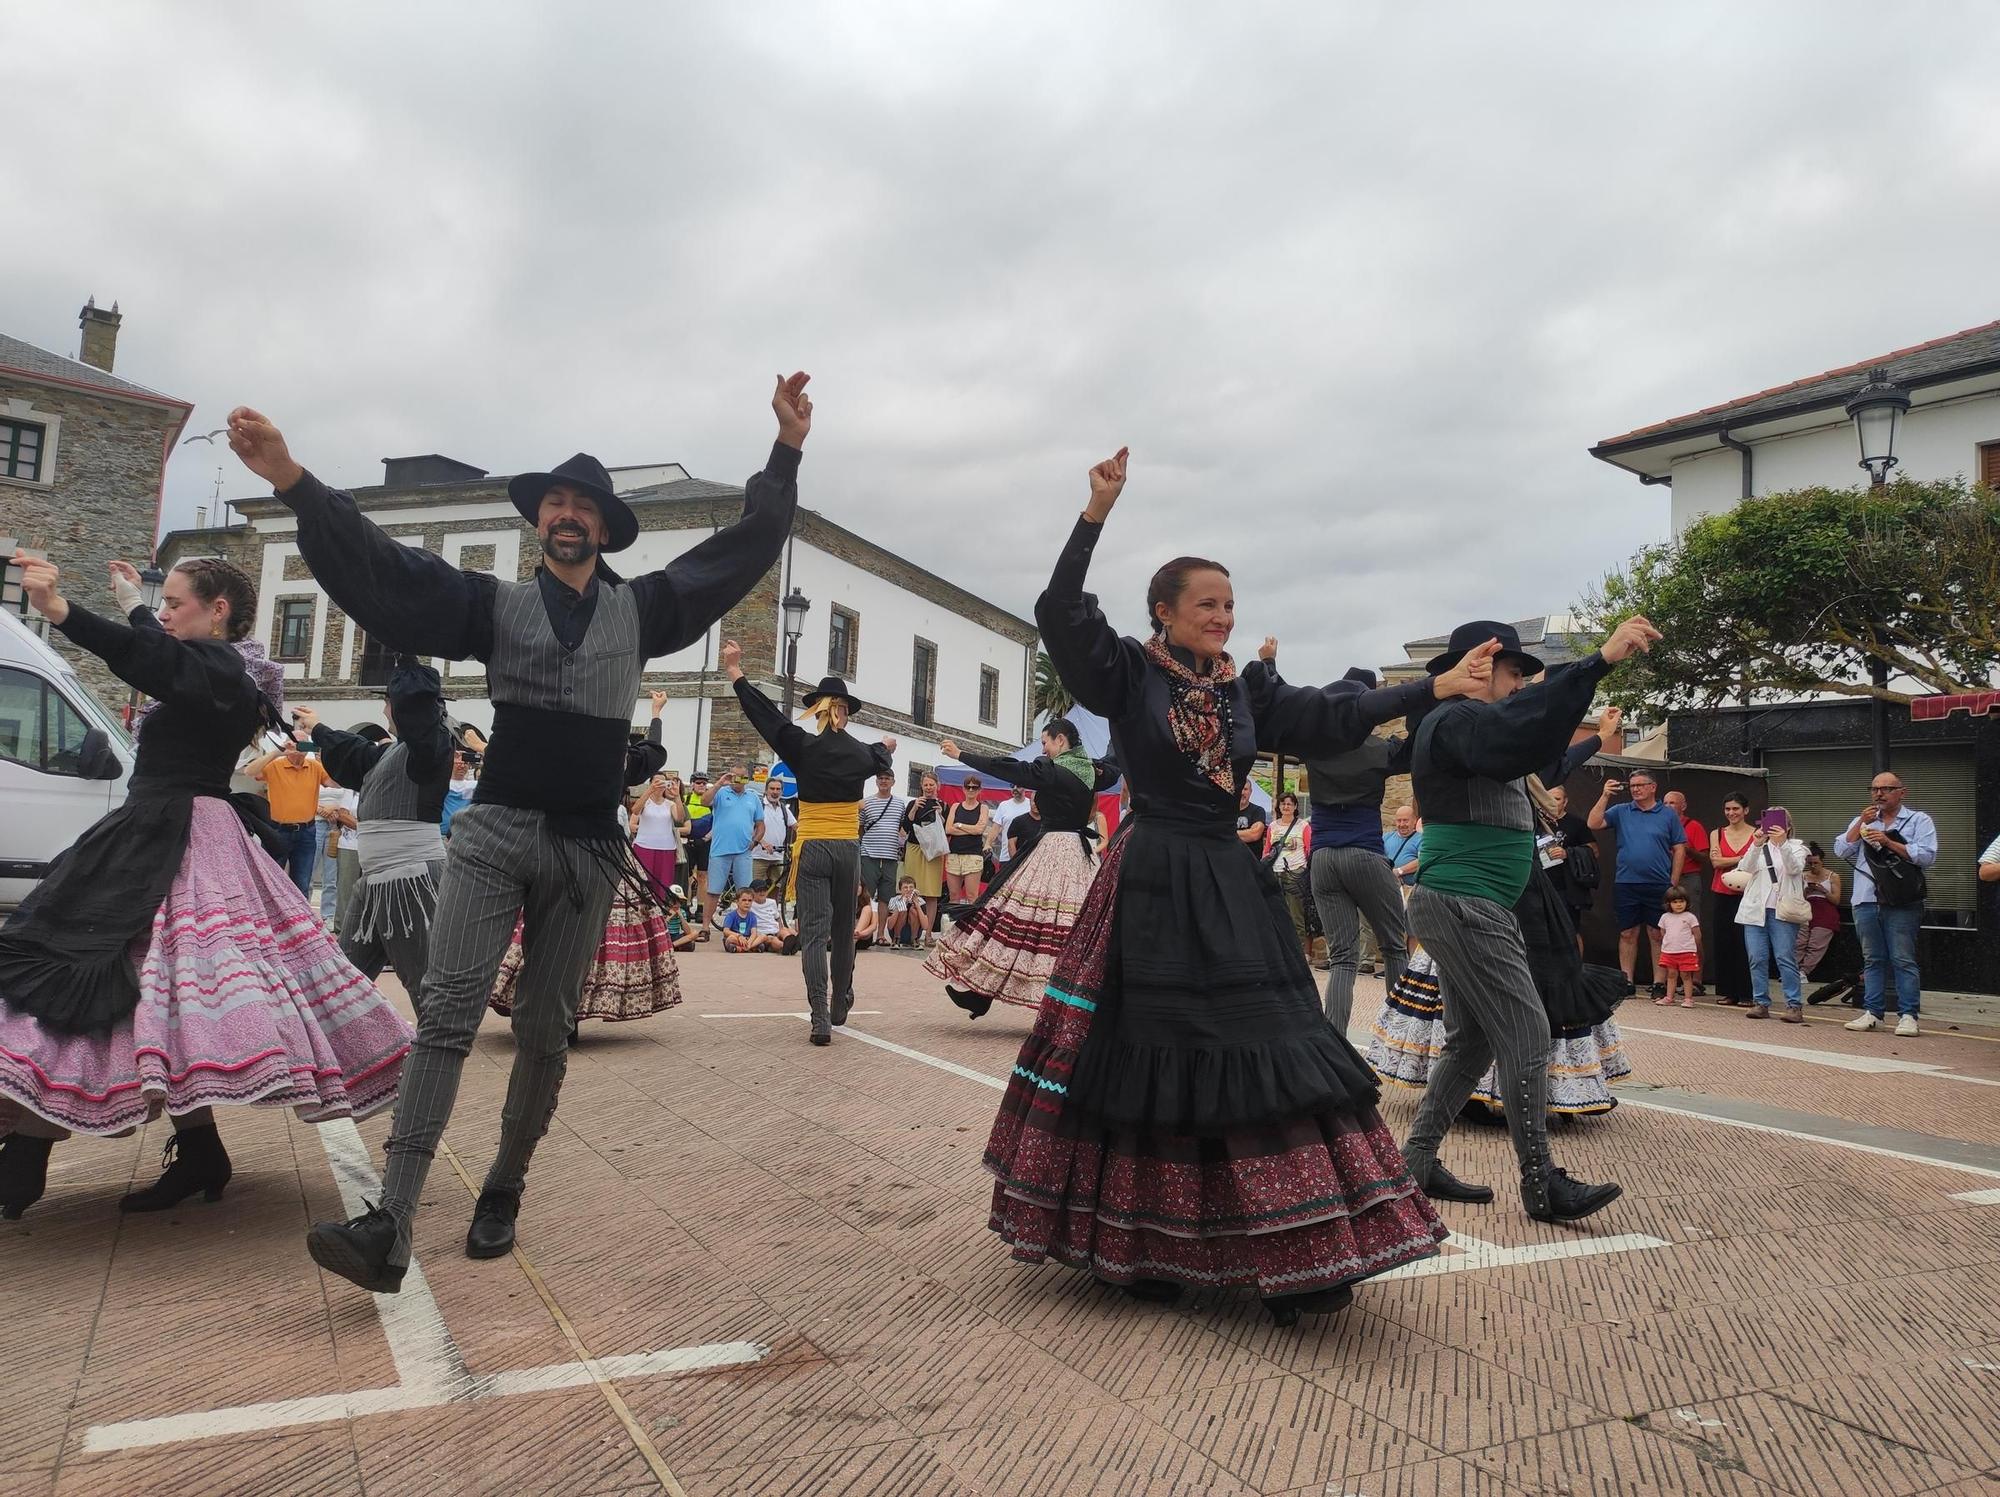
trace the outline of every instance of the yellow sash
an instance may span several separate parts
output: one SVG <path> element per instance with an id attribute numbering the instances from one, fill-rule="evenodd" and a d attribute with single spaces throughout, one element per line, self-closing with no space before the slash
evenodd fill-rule
<path id="1" fill-rule="evenodd" d="M 806 843 L 819 840 L 838 841 L 854 841 L 858 839 L 861 801 L 851 802 L 800 802 L 786 897 L 795 899 L 801 851 Z M 836 900 L 836 919 L 840 916 Z"/>

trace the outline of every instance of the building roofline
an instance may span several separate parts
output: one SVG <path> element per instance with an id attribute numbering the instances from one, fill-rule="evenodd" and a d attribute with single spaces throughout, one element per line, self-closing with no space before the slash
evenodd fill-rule
<path id="1" fill-rule="evenodd" d="M 103 398 L 119 400 L 182 411 L 184 417 L 194 409 L 194 403 L 153 391 L 128 381 L 113 385 L 25 368 L 14 364 L 0 363 L 0 375 L 11 376 L 25 381 L 75 390 Z M 51 355 L 83 368 L 93 368 L 60 355 Z"/>

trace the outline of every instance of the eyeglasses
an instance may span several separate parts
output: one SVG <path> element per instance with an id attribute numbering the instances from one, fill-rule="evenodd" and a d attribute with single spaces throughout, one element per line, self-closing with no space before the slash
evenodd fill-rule
<path id="1" fill-rule="evenodd" d="M 1871 794 L 1884 794 L 1902 791 L 1905 787 L 1900 785 L 1886 786 L 1870 786 Z"/>

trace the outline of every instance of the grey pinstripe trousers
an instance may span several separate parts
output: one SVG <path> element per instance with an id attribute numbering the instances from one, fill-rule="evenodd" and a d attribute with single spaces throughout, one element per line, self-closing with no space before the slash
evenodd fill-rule
<path id="1" fill-rule="evenodd" d="M 1497 1063 L 1501 1096 L 1524 1181 L 1541 1182 L 1550 1162 L 1546 1115 L 1551 1032 L 1526 959 L 1521 929 L 1511 910 L 1490 899 L 1444 894 L 1419 885 L 1411 891 L 1408 907 L 1410 928 L 1438 964 L 1445 1031 L 1444 1046 L 1431 1074 L 1403 1152 L 1413 1173 L 1424 1179 L 1448 1130 L 1489 1065 Z"/>
<path id="2" fill-rule="evenodd" d="M 523 922 L 524 964 L 511 1018 L 516 1051 L 503 1113 L 500 1145 L 484 1183 L 489 1188 L 520 1190 L 537 1141 L 545 1134 L 567 1066 L 568 1042 L 585 974 L 602 938 L 615 891 L 588 854 L 548 833 L 543 812 L 474 803 L 455 817 L 431 935 L 430 963 L 418 1003 L 419 1031 L 403 1073 L 387 1155 L 382 1206 L 403 1226 L 405 1255 L 411 1218 L 456 1098 L 460 1075 L 519 915 Z M 581 906 L 571 900 L 571 887 L 581 889 Z"/>
<path id="3" fill-rule="evenodd" d="M 344 919 L 339 945 L 350 963 L 372 981 L 387 967 L 392 968 L 414 1006 L 419 1000 L 429 963 L 430 929 L 426 927 L 406 934 L 388 934 L 364 939 L 354 936 L 344 927 L 354 922 Z M 444 863 L 440 861 L 428 864 L 434 884 L 441 881 Z"/>
<path id="4" fill-rule="evenodd" d="M 829 1033 L 831 1023 L 844 1024 L 853 1001 L 855 903 L 860 883 L 860 858 L 857 841 L 811 840 L 799 849 L 797 896 L 803 972 L 814 1033 Z M 831 1004 L 829 1000 L 829 955 L 831 970 Z"/>
<path id="5" fill-rule="evenodd" d="M 1334 1027 L 1345 1035 L 1351 1016 L 1358 961 L 1357 952 L 1360 923 L 1365 916 L 1374 932 L 1384 970 L 1385 991 L 1393 986 L 1407 965 L 1406 913 L 1400 885 L 1386 856 L 1362 847 L 1315 847 L 1308 862 L 1311 892 L 1319 912 L 1330 967 L 1325 990 L 1325 1010 Z"/>

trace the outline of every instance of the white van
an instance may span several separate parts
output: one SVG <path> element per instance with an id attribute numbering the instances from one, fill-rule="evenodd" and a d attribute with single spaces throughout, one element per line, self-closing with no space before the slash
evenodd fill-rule
<path id="1" fill-rule="evenodd" d="M 83 684 L 69 664 L 11 611 L 0 610 L 0 909 L 15 906 L 45 873 L 50 861 L 126 797 L 135 755 L 131 740 L 117 720 Z"/>

